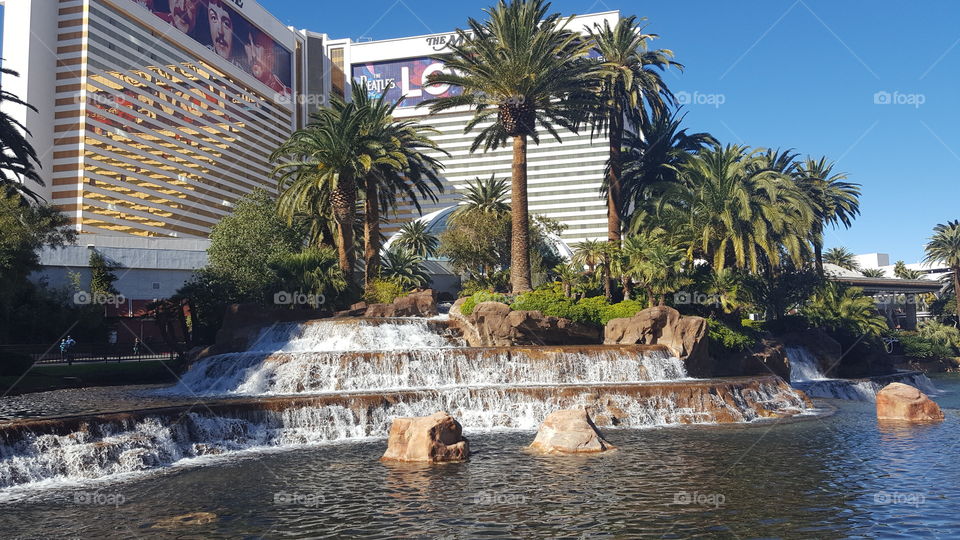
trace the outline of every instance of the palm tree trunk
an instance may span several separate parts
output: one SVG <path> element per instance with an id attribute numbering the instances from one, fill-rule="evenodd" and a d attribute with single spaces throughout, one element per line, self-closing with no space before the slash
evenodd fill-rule
<path id="1" fill-rule="evenodd" d="M 816 270 L 819 276 L 824 277 L 824 271 L 822 253 L 822 241 L 814 241 L 815 258 Z"/>
<path id="2" fill-rule="evenodd" d="M 331 194 L 331 205 L 334 211 L 338 240 L 337 246 L 339 265 L 348 286 L 353 285 L 354 252 L 354 232 L 353 225 L 355 220 L 356 204 L 356 186 L 354 178 L 342 176 L 337 186 Z"/>
<path id="3" fill-rule="evenodd" d="M 374 280 L 378 277 L 380 268 L 380 217 L 379 212 L 380 206 L 378 184 L 371 178 L 366 181 L 365 196 L 364 255 L 364 281 L 365 289 L 369 291 L 372 286 Z"/>
<path id="4" fill-rule="evenodd" d="M 651 308 L 655 306 L 655 294 L 654 294 L 652 286 L 647 286 L 646 289 L 647 294 L 648 298 L 648 307 L 652 307 Z"/>
<path id="5" fill-rule="evenodd" d="M 607 208 L 608 218 L 608 241 L 615 245 L 620 246 L 622 225 L 620 215 L 622 199 L 621 177 L 622 173 L 621 152 L 623 129 L 623 119 L 621 114 L 614 112 L 610 117 L 609 140 L 609 159 Z"/>
<path id="6" fill-rule="evenodd" d="M 612 300 L 612 281 L 608 264 L 605 262 L 603 269 L 602 275 L 604 284 L 604 293 L 605 297 L 608 302 Z"/>
<path id="7" fill-rule="evenodd" d="M 530 246 L 529 235 L 529 224 L 527 194 L 527 135 L 515 135 L 513 140 L 512 184 L 511 199 L 512 232 L 511 245 L 511 284 L 513 294 L 520 294 L 531 290 Z"/>
<path id="8" fill-rule="evenodd" d="M 954 284 L 954 293 L 956 308 L 958 324 L 960 324 L 960 267 L 954 267 L 952 269 Z"/>
<path id="9" fill-rule="evenodd" d="M 631 280 L 629 276 L 625 274 L 625 275 L 621 276 L 621 280 L 623 291 L 624 296 L 624 300 L 630 300 L 632 295 L 632 287 Z"/>

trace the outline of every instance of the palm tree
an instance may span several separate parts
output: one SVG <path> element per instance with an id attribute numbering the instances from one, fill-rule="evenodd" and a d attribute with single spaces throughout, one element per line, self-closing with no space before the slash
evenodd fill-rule
<path id="1" fill-rule="evenodd" d="M 397 282 L 402 287 L 409 289 L 427 287 L 430 283 L 430 278 L 420 263 L 424 262 L 419 256 L 404 248 L 393 248 L 382 253 L 380 277 Z"/>
<path id="2" fill-rule="evenodd" d="M 630 114 L 645 122 L 651 115 L 662 117 L 667 115 L 668 107 L 674 103 L 674 97 L 662 79 L 660 73 L 672 65 L 682 69 L 682 64 L 672 62 L 673 52 L 665 49 L 648 51 L 648 42 L 659 37 L 655 34 L 646 34 L 638 24 L 635 15 L 619 19 L 613 27 L 607 20 L 601 25 L 597 23 L 588 30 L 589 39 L 601 57 L 599 61 L 597 101 L 598 105 L 591 116 L 593 132 L 606 132 L 609 139 L 609 157 L 604 184 L 604 191 L 607 198 L 608 236 L 610 242 L 619 245 L 621 237 L 624 195 L 621 181 L 623 164 L 621 156 L 625 117 Z"/>
<path id="3" fill-rule="evenodd" d="M 647 235 L 631 235 L 625 239 L 622 252 L 627 259 L 627 274 L 647 292 L 649 306 L 653 307 L 657 298 L 659 305 L 665 304 L 665 294 L 678 290 L 691 281 L 683 275 L 684 265 L 687 260 L 684 250 L 665 241 L 661 234 L 649 234 Z"/>
<path id="4" fill-rule="evenodd" d="M 829 249 L 823 253 L 823 262 L 829 263 L 838 266 L 847 270 L 855 271 L 859 271 L 859 265 L 853 252 L 844 247 L 835 247 Z"/>
<path id="5" fill-rule="evenodd" d="M 568 298 L 573 298 L 576 290 L 583 280 L 583 272 L 582 267 L 575 264 L 568 263 L 564 263 L 556 266 L 553 271 L 562 286 L 564 295 Z"/>
<path id="6" fill-rule="evenodd" d="M 900 279 L 913 280 L 922 279 L 922 272 L 907 268 L 905 261 L 900 260 L 895 263 L 894 270 L 894 275 Z"/>
<path id="7" fill-rule="evenodd" d="M 26 186 L 26 181 L 31 180 L 42 186 L 46 185 L 38 172 L 40 164 L 36 152 L 24 134 L 31 135 L 22 123 L 8 114 L 5 107 L 0 113 L 0 186 L 6 193 L 16 193 L 23 203 L 29 200 L 39 202 L 42 197 Z M 0 103 L 7 103 L 28 108 L 37 113 L 36 108 L 22 100 L 13 93 L 0 89 Z M 6 68 L 2 68 L 3 75 L 20 76 L 17 72 Z"/>
<path id="8" fill-rule="evenodd" d="M 470 212 L 477 212 L 501 215 L 510 211 L 510 205 L 506 202 L 509 189 L 506 179 L 496 179 L 492 173 L 489 179 L 485 180 L 478 177 L 473 181 L 468 181 L 464 194 L 464 201 L 457 208 L 453 214 L 458 215 Z"/>
<path id="9" fill-rule="evenodd" d="M 876 268 L 868 268 L 859 270 L 864 277 L 877 278 L 882 278 L 887 277 L 885 273 L 882 269 Z"/>
<path id="10" fill-rule="evenodd" d="M 874 298 L 863 295 L 862 289 L 847 286 L 834 282 L 827 282 L 811 297 L 809 303 L 803 309 L 804 314 L 813 325 L 835 331 L 844 330 L 854 335 L 878 336 L 882 332 L 888 328 L 885 318 L 877 312 Z"/>
<path id="11" fill-rule="evenodd" d="M 612 289 L 610 261 L 611 251 L 608 242 L 597 240 L 586 240 L 580 242 L 574 246 L 573 262 L 580 265 L 581 267 L 586 266 L 590 274 L 594 274 L 599 269 L 601 281 L 604 289 L 604 293 L 608 300 L 612 298 Z"/>
<path id="12" fill-rule="evenodd" d="M 594 64 L 586 59 L 592 44 L 566 27 L 572 18 L 562 19 L 559 14 L 548 14 L 549 4 L 541 0 L 500 0 L 497 5 L 486 10 L 489 19 L 482 23 L 472 18 L 468 20 L 468 30 L 458 29 L 449 54 L 443 58 L 449 71 L 431 73 L 429 83 L 450 85 L 460 89 L 460 95 L 432 99 L 426 102 L 434 113 L 465 106 L 473 108 L 473 117 L 463 130 L 466 134 L 484 122 L 492 122 L 478 133 L 470 151 L 496 149 L 512 138 L 513 156 L 511 187 L 512 226 L 511 253 L 511 285 L 514 294 L 531 290 L 529 219 L 527 197 L 527 138 L 539 143 L 538 127 L 559 140 L 558 126 L 576 132 L 590 104 L 589 84 L 593 76 Z"/>
<path id="13" fill-rule="evenodd" d="M 277 276 L 279 286 L 285 291 L 295 291 L 314 296 L 314 308 L 324 303 L 328 303 L 347 288 L 347 281 L 338 263 L 337 253 L 334 249 L 327 247 L 316 248 L 312 247 L 298 253 L 284 255 L 270 262 L 269 266 Z"/>
<path id="14" fill-rule="evenodd" d="M 438 238 L 430 233 L 425 222 L 420 220 L 416 220 L 403 225 L 398 233 L 392 245 L 398 247 L 407 249 L 416 255 L 422 258 L 430 258 L 436 255 L 439 244 Z"/>
<path id="15" fill-rule="evenodd" d="M 860 184 L 847 182 L 847 174 L 833 172 L 834 163 L 828 162 L 825 157 L 815 160 L 809 157 L 804 161 L 799 163 L 794 176 L 797 185 L 809 198 L 815 214 L 811 235 L 817 269 L 821 276 L 823 275 L 823 235 L 826 225 L 850 227 L 853 220 L 860 213 L 859 208 Z"/>
<path id="16" fill-rule="evenodd" d="M 946 265 L 950 270 L 952 277 L 955 298 L 960 296 L 960 220 L 953 220 L 943 224 L 938 224 L 934 229 L 934 233 L 925 248 L 925 262 L 938 262 Z M 960 321 L 960 302 L 957 302 L 957 316 Z"/>

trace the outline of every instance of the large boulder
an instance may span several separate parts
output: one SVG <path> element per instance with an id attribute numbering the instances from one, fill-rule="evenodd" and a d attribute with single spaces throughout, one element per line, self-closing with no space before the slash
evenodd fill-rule
<path id="1" fill-rule="evenodd" d="M 567 319 L 543 315 L 540 311 L 514 311 L 507 304 L 491 301 L 478 303 L 470 316 L 457 316 L 452 313 L 463 304 L 458 301 L 451 309 L 451 317 L 462 331 L 471 347 L 505 347 L 521 345 L 579 345 L 600 343 L 601 333 L 599 328 Z"/>
<path id="2" fill-rule="evenodd" d="M 642 310 L 633 317 L 614 319 L 608 322 L 604 330 L 604 344 L 659 344 L 668 346 L 677 357 L 684 361 L 690 375 L 696 377 L 708 377 L 713 375 L 713 365 L 709 354 L 707 335 L 708 330 L 706 318 L 692 316 L 681 316 L 677 310 L 667 306 L 660 306 Z"/>
<path id="3" fill-rule="evenodd" d="M 762 339 L 757 347 L 744 351 L 740 356 L 740 371 L 735 375 L 764 375 L 772 373 L 787 381 L 790 380 L 791 367 L 785 346 L 779 339 Z"/>
<path id="4" fill-rule="evenodd" d="M 541 425 L 533 443 L 529 446 L 530 450 L 541 453 L 550 454 L 595 453 L 607 451 L 616 448 L 604 439 L 584 408 L 573 409 L 556 411 L 548 415 Z"/>
<path id="5" fill-rule="evenodd" d="M 918 389 L 906 384 L 895 382 L 887 385 L 877 394 L 876 399 L 877 416 L 879 420 L 893 420 L 913 422 L 921 422 L 940 421 L 944 419 L 944 415 L 940 407 L 925 394 Z"/>
<path id="6" fill-rule="evenodd" d="M 388 461 L 419 462 L 455 462 L 469 459 L 469 443 L 462 435 L 462 426 L 446 412 L 437 412 L 429 416 L 419 417 L 403 417 L 395 418 L 391 426 L 388 441 L 388 447 L 381 459 Z"/>
<path id="7" fill-rule="evenodd" d="M 395 299 L 391 304 L 373 304 L 367 307 L 363 315 L 367 317 L 430 317 L 438 315 L 435 292 L 431 289 L 421 290 Z"/>

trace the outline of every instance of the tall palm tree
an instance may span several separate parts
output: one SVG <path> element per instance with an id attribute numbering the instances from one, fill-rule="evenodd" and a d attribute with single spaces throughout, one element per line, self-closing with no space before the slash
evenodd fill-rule
<path id="1" fill-rule="evenodd" d="M 506 202 L 510 187 L 505 179 L 497 179 L 493 173 L 489 178 L 485 180 L 478 177 L 473 181 L 469 181 L 463 194 L 464 202 L 459 205 L 455 211 L 455 215 L 471 212 L 477 212 L 500 215 L 510 212 L 510 204 Z"/>
<path id="2" fill-rule="evenodd" d="M 439 244 L 438 238 L 429 232 L 426 223 L 420 220 L 416 220 L 403 225 L 398 233 L 392 245 L 409 250 L 416 255 L 422 258 L 430 258 L 436 255 Z"/>
<path id="3" fill-rule="evenodd" d="M 823 255 L 823 262 L 829 263 L 838 266 L 847 270 L 855 271 L 859 271 L 859 265 L 856 260 L 854 253 L 844 247 L 835 247 L 827 250 Z"/>
<path id="4" fill-rule="evenodd" d="M 26 186 L 27 180 L 35 182 L 41 186 L 46 185 L 38 172 L 40 164 L 36 152 L 25 136 L 31 134 L 23 124 L 4 111 L 0 111 L 0 188 L 9 193 L 16 193 L 24 204 L 30 199 L 38 203 L 42 197 Z M 14 94 L 5 90 L 0 89 L 0 103 L 7 103 L 26 107 L 36 113 L 37 109 Z M 20 76 L 17 72 L 6 68 L 2 68 L 3 75 Z"/>
<path id="5" fill-rule="evenodd" d="M 850 227 L 854 219 L 860 213 L 859 206 L 860 184 L 848 182 L 846 173 L 833 173 L 834 164 L 823 157 L 818 160 L 808 157 L 803 162 L 799 163 L 794 175 L 797 184 L 810 200 L 816 217 L 812 225 L 811 236 L 814 249 L 815 262 L 818 272 L 823 276 L 823 237 L 826 225 Z"/>
<path id="6" fill-rule="evenodd" d="M 623 163 L 621 154 L 625 120 L 628 115 L 644 121 L 653 116 L 667 116 L 669 106 L 675 103 L 674 97 L 658 73 L 674 65 L 681 69 L 682 65 L 672 61 L 673 53 L 668 49 L 648 50 L 648 43 L 659 36 L 645 33 L 635 16 L 620 18 L 613 27 L 607 20 L 588 29 L 589 39 L 599 54 L 597 105 L 591 116 L 594 133 L 606 131 L 609 141 L 609 157 L 603 189 L 607 198 L 608 238 L 610 242 L 619 245 L 621 239 L 624 195 L 621 180 Z"/>
<path id="7" fill-rule="evenodd" d="M 559 14 L 548 14 L 549 4 L 539 0 L 500 0 L 497 5 L 486 10 L 488 18 L 482 23 L 472 18 L 468 20 L 468 30 L 458 29 L 455 43 L 450 46 L 450 54 L 442 58 L 449 71 L 431 73 L 429 81 L 436 84 L 447 84 L 460 89 L 460 95 L 432 99 L 426 102 L 433 114 L 465 105 L 473 109 L 473 117 L 463 129 L 466 134 L 484 122 L 492 122 L 478 133 L 470 151 L 496 149 L 511 139 L 513 152 L 511 188 L 512 225 L 511 254 L 511 284 L 514 294 L 531 290 L 530 240 L 527 195 L 527 139 L 539 144 L 539 129 L 543 129 L 559 141 L 558 126 L 576 132 L 590 104 L 589 84 L 593 76 L 594 64 L 585 59 L 592 45 L 566 26 L 572 18 L 563 19 Z"/>
<path id="8" fill-rule="evenodd" d="M 426 288 L 430 282 L 430 277 L 423 268 L 421 264 L 423 260 L 419 256 L 404 248 L 394 248 L 383 252 L 382 257 L 382 267 L 380 276 L 396 282 L 404 288 Z"/>
<path id="9" fill-rule="evenodd" d="M 954 295 L 960 297 L 960 220 L 953 220 L 943 224 L 938 224 L 934 229 L 934 233 L 925 248 L 925 262 L 940 262 L 948 267 L 952 276 Z M 957 302 L 957 316 L 960 321 L 960 302 Z"/>

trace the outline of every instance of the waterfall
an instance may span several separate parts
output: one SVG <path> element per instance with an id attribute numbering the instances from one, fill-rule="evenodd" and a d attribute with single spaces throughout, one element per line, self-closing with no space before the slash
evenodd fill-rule
<path id="1" fill-rule="evenodd" d="M 843 379 L 829 378 L 824 375 L 815 356 L 804 347 L 787 347 L 787 354 L 790 364 L 790 379 L 793 386 L 806 392 L 810 397 L 829 398 L 863 401 L 876 401 L 876 395 L 883 387 L 892 382 L 901 382 L 915 387 L 928 394 L 935 394 L 937 391 L 931 380 L 922 372 L 900 372 L 892 374 L 861 379 Z"/>

